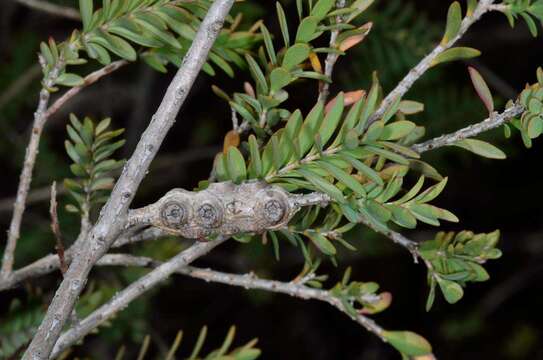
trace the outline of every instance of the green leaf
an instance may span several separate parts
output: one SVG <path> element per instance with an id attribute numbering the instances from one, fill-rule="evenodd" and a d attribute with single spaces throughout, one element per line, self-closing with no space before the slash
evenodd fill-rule
<path id="1" fill-rule="evenodd" d="M 410 134 L 417 126 L 412 122 L 403 120 L 399 121 L 386 125 L 383 129 L 383 131 L 380 136 L 380 139 L 385 140 L 397 140 L 402 138 Z"/>
<path id="2" fill-rule="evenodd" d="M 339 181 L 348 187 L 361 197 L 366 197 L 366 192 L 361 184 L 353 177 L 338 167 L 328 160 L 324 160 L 317 163 L 320 167 L 324 168 L 327 172 Z"/>
<path id="3" fill-rule="evenodd" d="M 479 50 L 467 47 L 457 47 L 446 50 L 440 54 L 432 61 L 431 66 L 435 66 L 439 64 L 463 59 L 468 59 L 480 56 L 482 54 Z"/>
<path id="4" fill-rule="evenodd" d="M 230 147 L 227 154 L 226 159 L 226 165 L 227 171 L 231 180 L 236 183 L 240 183 L 242 181 L 246 179 L 246 166 L 245 161 L 242 155 L 239 150 L 235 147 Z"/>
<path id="5" fill-rule="evenodd" d="M 377 81 L 374 81 L 371 88 L 366 101 L 363 108 L 359 123 L 357 124 L 356 129 L 360 135 L 362 134 L 366 126 L 366 124 L 370 116 L 374 112 L 379 94 L 379 85 Z"/>
<path id="6" fill-rule="evenodd" d="M 382 186 L 384 184 L 383 181 L 377 172 L 370 167 L 365 164 L 357 159 L 347 154 L 341 153 L 340 157 L 347 161 L 356 169 L 362 174 L 369 179 L 377 184 Z"/>
<path id="7" fill-rule="evenodd" d="M 494 110 L 494 101 L 492 95 L 488 86 L 481 75 L 476 69 L 472 67 L 467 67 L 473 84 L 478 95 L 481 98 L 490 115 Z"/>
<path id="8" fill-rule="evenodd" d="M 317 174 L 310 170 L 301 168 L 295 171 L 306 179 L 321 191 L 322 191 L 329 195 L 331 198 L 340 203 L 345 203 L 346 201 L 341 191 L 336 187 L 321 177 Z"/>
<path id="9" fill-rule="evenodd" d="M 262 25 L 260 26 L 263 37 L 266 50 L 272 64 L 275 65 L 277 64 L 277 59 L 276 55 L 271 36 L 267 28 L 264 24 L 260 24 Z"/>
<path id="10" fill-rule="evenodd" d="M 259 178 L 263 176 L 262 162 L 258 145 L 256 138 L 252 133 L 248 139 L 250 154 L 250 162 L 249 171 L 250 177 Z"/>
<path id="11" fill-rule="evenodd" d="M 400 103 L 399 107 L 399 111 L 406 115 L 411 115 L 419 113 L 424 111 L 424 104 L 419 102 L 408 100 L 402 100 Z"/>
<path id="12" fill-rule="evenodd" d="M 326 145 L 336 130 L 342 116 L 344 109 L 344 95 L 341 91 L 337 97 L 336 97 L 334 106 L 330 110 L 326 115 L 320 128 L 319 132 L 321 140 L 323 145 Z"/>
<path id="13" fill-rule="evenodd" d="M 149 36 L 149 33 L 140 33 L 140 31 L 136 25 L 129 21 L 121 18 L 114 22 L 119 25 L 113 25 L 108 26 L 108 32 L 121 36 L 131 41 L 143 46 L 150 47 L 159 47 L 163 46 L 162 42 L 158 41 L 155 37 Z"/>
<path id="14" fill-rule="evenodd" d="M 89 42 L 98 44 L 106 48 L 120 57 L 130 61 L 135 61 L 137 57 L 136 51 L 134 49 L 129 43 L 120 37 L 103 32 L 98 35 L 94 36 L 89 39 Z"/>
<path id="15" fill-rule="evenodd" d="M 289 32 L 286 18 L 285 13 L 280 3 L 276 1 L 276 6 L 278 18 L 279 23 L 284 42 L 286 48 L 290 46 Z"/>
<path id="16" fill-rule="evenodd" d="M 438 277 L 437 281 L 443 294 L 445 298 L 448 303 L 453 304 L 459 301 L 463 296 L 463 290 L 461 286 L 455 282 L 450 280 L 446 280 Z"/>
<path id="17" fill-rule="evenodd" d="M 278 67 L 271 72 L 270 76 L 271 92 L 275 92 L 281 89 L 290 83 L 293 79 L 290 73 L 283 67 Z"/>
<path id="18" fill-rule="evenodd" d="M 261 69 L 257 62 L 254 60 L 255 59 L 248 54 L 245 56 L 246 60 L 249 65 L 249 68 L 252 76 L 263 93 L 268 93 L 269 89 L 264 74 Z"/>
<path id="19" fill-rule="evenodd" d="M 480 140 L 474 139 L 465 139 L 455 143 L 454 145 L 465 149 L 483 157 L 494 159 L 505 159 L 506 155 L 503 151 L 491 144 Z"/>
<path id="20" fill-rule="evenodd" d="M 294 45 L 287 50 L 283 59 L 282 63 L 282 67 L 288 70 L 291 70 L 298 65 L 307 59 L 310 53 L 310 47 L 306 44 L 299 44 Z"/>
<path id="21" fill-rule="evenodd" d="M 311 16 L 314 16 L 318 18 L 323 19 L 330 11 L 334 5 L 335 4 L 335 0 L 319 0 L 314 6 L 311 12 Z"/>
<path id="22" fill-rule="evenodd" d="M 441 42 L 442 46 L 448 43 L 454 39 L 458 35 L 461 25 L 462 18 L 461 7 L 460 3 L 456 0 L 449 8 L 448 12 L 446 29 L 445 34 Z"/>
<path id="23" fill-rule="evenodd" d="M 337 251 L 333 244 L 324 236 L 322 234 L 314 232 L 305 232 L 306 236 L 308 236 L 318 249 L 323 253 L 330 256 L 335 255 Z"/>
<path id="24" fill-rule="evenodd" d="M 300 153 L 303 157 L 306 153 L 312 146 L 314 142 L 314 137 L 320 127 L 323 116 L 324 107 L 322 102 L 318 102 L 311 111 L 308 115 L 302 126 L 300 133 L 298 137 Z"/>
<path id="25" fill-rule="evenodd" d="M 401 353 L 410 356 L 419 356 L 431 354 L 432 350 L 430 343 L 426 339 L 419 335 L 413 332 L 409 331 L 384 331 L 382 335 L 389 343 Z"/>
<path id="26" fill-rule="evenodd" d="M 83 84 L 84 83 L 84 79 L 80 76 L 76 74 L 70 73 L 63 73 L 57 78 L 55 82 L 56 84 L 71 87 L 79 86 Z"/>
<path id="27" fill-rule="evenodd" d="M 89 26 L 91 22 L 93 11 L 93 0 L 79 0 L 79 7 L 84 31 L 88 31 L 89 30 Z"/>
<path id="28" fill-rule="evenodd" d="M 243 117 L 243 119 L 247 120 L 248 122 L 253 124 L 257 124 L 257 121 L 251 112 L 244 107 L 232 101 L 228 103 L 230 104 L 230 106 Z"/>
<path id="29" fill-rule="evenodd" d="M 303 19 L 298 28 L 296 36 L 296 43 L 307 43 L 314 39 L 316 34 L 317 27 L 320 20 L 318 17 L 310 16 Z"/>
<path id="30" fill-rule="evenodd" d="M 164 29 L 163 23 L 159 17 L 150 13 L 144 13 L 140 12 L 137 17 L 134 17 L 134 21 L 143 28 L 143 30 L 148 32 L 160 40 L 164 43 L 170 46 L 175 49 L 180 50 L 182 47 L 177 39 Z"/>
<path id="31" fill-rule="evenodd" d="M 392 221 L 397 224 L 408 229 L 412 229 L 416 227 L 417 221 L 415 217 L 407 210 L 402 207 L 398 206 L 391 206 L 392 216 Z"/>

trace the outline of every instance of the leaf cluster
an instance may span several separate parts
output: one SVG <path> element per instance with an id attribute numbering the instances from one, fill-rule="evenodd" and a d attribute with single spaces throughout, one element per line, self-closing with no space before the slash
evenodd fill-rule
<path id="1" fill-rule="evenodd" d="M 57 44 L 51 37 L 47 43 L 42 42 L 40 46 L 41 54 L 44 60 L 44 73 L 47 77 L 54 67 L 59 67 L 60 72 L 55 81 L 56 85 L 77 86 L 83 84 L 83 78 L 77 74 L 66 72 L 66 65 L 75 65 L 87 63 L 87 59 L 80 57 L 80 51 L 85 51 L 88 57 L 106 65 L 112 63 L 112 55 L 130 61 L 135 61 L 138 56 L 156 70 L 166 72 L 166 65 L 170 63 L 180 66 L 183 57 L 190 45 L 210 5 L 211 1 L 130 0 L 103 0 L 101 8 L 94 9 L 93 0 L 79 0 L 83 26 L 82 30 L 75 30 L 67 41 Z M 231 64 L 245 65 L 242 57 L 253 45 L 261 40 L 261 36 L 253 31 L 235 31 L 242 18 L 228 18 L 231 28 L 222 31 L 209 55 L 209 60 L 202 69 L 212 76 L 216 73 L 213 65 L 223 70 L 231 77 L 234 73 Z"/>
<path id="2" fill-rule="evenodd" d="M 520 17 L 524 20 L 534 38 L 538 35 L 538 27 L 536 21 L 541 23 L 543 20 L 543 0 L 504 0 L 504 4 L 509 5 L 503 12 L 507 18 L 512 28 L 515 24 L 516 20 Z"/>
<path id="3" fill-rule="evenodd" d="M 429 204 L 443 189 L 446 183 L 434 169 L 419 160 L 419 155 L 406 146 L 416 132 L 416 125 L 405 119 L 406 115 L 417 110 L 416 103 L 397 100 L 380 120 L 367 126 L 368 118 L 375 110 L 378 103 L 379 86 L 376 82 L 367 97 L 363 96 L 347 111 L 343 94 L 339 94 L 327 113 L 322 103 L 317 103 L 304 120 L 299 110 L 292 113 L 285 126 L 274 133 L 266 144 L 260 144 L 255 136 L 251 135 L 241 147 L 248 150 L 249 158 L 247 162 L 239 148 L 232 147 L 215 159 L 215 171 L 220 181 L 231 180 L 238 183 L 247 179 L 260 179 L 280 185 L 290 192 L 316 191 L 326 194 L 336 204 L 331 210 L 343 215 L 350 223 L 358 223 L 364 218 L 380 229 L 385 229 L 389 220 L 405 228 L 414 228 L 418 221 L 437 226 L 440 220 L 458 221 L 452 213 Z M 333 255 L 335 250 L 322 234 L 332 232 L 342 219 L 335 216 L 327 217 L 327 225 L 322 232 L 304 232 L 324 254 Z M 403 180 L 411 165 L 422 170 L 423 174 L 412 188 L 402 194 Z M 422 191 L 425 176 L 437 178 L 440 182 Z M 306 229 L 319 214 L 315 213 L 303 221 L 297 218 L 294 224 L 301 224 Z"/>
<path id="4" fill-rule="evenodd" d="M 299 22 L 294 38 L 291 34 L 284 9 L 278 1 L 276 4 L 277 16 L 281 31 L 283 46 L 277 50 L 272 37 L 266 26 L 262 23 L 260 26 L 264 44 L 259 48 L 256 58 L 249 54 L 245 56 L 255 87 L 247 84 L 245 93 L 236 93 L 231 97 L 214 85 L 215 93 L 229 102 L 230 106 L 251 126 L 259 137 L 265 136 L 264 128 L 271 128 L 281 121 L 286 121 L 291 114 L 289 110 L 279 107 L 288 99 L 289 95 L 285 88 L 290 84 L 301 79 L 314 79 L 324 82 L 332 81 L 324 74 L 319 55 L 332 53 L 343 55 L 342 44 L 351 39 L 366 35 L 371 27 L 363 26 L 358 28 L 349 23 L 370 5 L 373 1 L 357 1 L 345 8 L 334 10 L 335 0 L 320 0 L 314 3 L 310 0 L 305 7 L 303 1 L 297 1 Z M 333 31 L 338 31 L 337 46 L 331 47 L 317 47 L 312 43 L 322 35 Z M 344 17 L 345 21 L 337 22 L 338 15 Z"/>
<path id="5" fill-rule="evenodd" d="M 330 294 L 341 301 L 343 307 L 348 314 L 353 318 L 358 316 L 358 314 L 375 314 L 387 309 L 391 303 L 392 297 L 390 293 L 386 292 L 378 293 L 379 285 L 374 282 L 366 282 L 350 281 L 351 272 L 351 268 L 347 268 L 343 276 L 342 281 L 338 283 L 330 290 Z"/>
<path id="6" fill-rule="evenodd" d="M 526 87 L 519 96 L 518 101 L 525 109 L 525 110 L 519 119 L 514 119 L 511 121 L 511 125 L 520 131 L 521 136 L 525 146 L 529 149 L 532 145 L 532 140 L 540 136 L 543 132 L 543 69 L 538 68 L 537 73 L 538 82 L 532 85 L 527 85 Z M 508 138 L 511 134 L 510 127 L 506 124 L 505 127 L 506 135 Z M 513 103 L 509 103 L 510 107 Z"/>
<path id="7" fill-rule="evenodd" d="M 499 231 L 488 233 L 475 234 L 470 231 L 462 231 L 458 233 L 450 232 L 439 232 L 433 240 L 422 242 L 419 251 L 428 268 L 428 281 L 430 288 L 426 309 L 430 309 L 435 299 L 435 290 L 438 285 L 447 302 L 456 304 L 463 296 L 463 288 L 470 282 L 481 282 L 489 279 L 489 275 L 482 265 L 488 260 L 501 258 L 501 251 L 496 247 L 500 235 Z"/>
<path id="8" fill-rule="evenodd" d="M 207 336 L 207 328 L 205 325 L 201 330 L 191 353 L 187 360 L 253 360 L 260 357 L 261 351 L 255 347 L 258 339 L 253 339 L 244 345 L 233 349 L 230 349 L 234 340 L 236 331 L 235 325 L 230 328 L 220 348 L 212 351 L 206 355 L 201 355 L 202 350 Z M 174 359 L 183 337 L 183 332 L 179 331 L 168 351 L 165 357 L 166 360 L 170 360 Z M 139 351 L 138 359 L 145 359 L 147 353 L 149 348 L 150 339 L 148 335 L 144 340 Z M 119 350 L 115 358 L 117 360 L 121 360 L 125 358 L 125 348 L 123 345 Z"/>
<path id="9" fill-rule="evenodd" d="M 125 129 L 109 130 L 111 118 L 104 119 L 97 124 L 87 117 L 81 122 L 75 115 L 70 114 L 70 124 L 66 125 L 69 139 L 65 141 L 66 152 L 73 162 L 70 166 L 70 170 L 75 177 L 64 179 L 64 185 L 76 202 L 75 204 L 70 204 L 66 207 L 68 211 L 84 214 L 89 214 L 93 206 L 103 203 L 107 200 L 107 192 L 113 187 L 114 178 L 110 175 L 112 171 L 116 170 L 123 166 L 125 160 L 116 160 L 111 158 L 114 152 L 125 144 L 125 139 L 117 140 Z"/>

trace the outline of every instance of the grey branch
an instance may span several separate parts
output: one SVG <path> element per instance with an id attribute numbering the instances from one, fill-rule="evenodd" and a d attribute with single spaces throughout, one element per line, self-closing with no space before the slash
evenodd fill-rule
<path id="1" fill-rule="evenodd" d="M 33 278 L 49 274 L 59 269 L 60 264 L 58 254 L 50 254 L 20 269 L 13 271 L 10 277 L 6 279 L 0 279 L 0 291 L 2 291 L 16 286 L 23 281 Z M 153 241 L 168 236 L 163 230 L 152 227 L 133 235 L 124 234 L 117 239 L 111 247 L 115 248 L 144 241 Z M 75 249 L 75 244 L 65 252 L 65 259 L 67 263 L 71 262 Z"/>
<path id="2" fill-rule="evenodd" d="M 61 69 L 64 66 L 62 58 L 56 64 L 48 73 L 44 80 L 44 85 L 40 92 L 38 106 L 34 116 L 33 126 L 23 165 L 23 169 L 21 173 L 15 202 L 13 206 L 13 213 L 8 232 L 8 237 L 6 246 L 4 250 L 2 265 L 0 272 L 0 278 L 8 278 L 13 268 L 14 258 L 14 254 L 18 240 L 20 236 L 20 229 L 23 216 L 25 210 L 26 202 L 32 179 L 32 175 L 37 155 L 42 131 L 47 120 L 46 112 L 50 97 L 50 93 L 48 89 L 53 87 Z"/>
<path id="3" fill-rule="evenodd" d="M 522 114 L 526 110 L 521 104 L 515 104 L 515 105 L 507 109 L 503 112 L 499 114 L 495 113 L 488 118 L 476 124 L 471 125 L 455 132 L 438 137 L 412 146 L 413 150 L 419 153 L 421 153 L 445 146 L 453 145 L 459 141 L 476 136 L 483 132 L 499 127 L 510 120 Z"/>
<path id="4" fill-rule="evenodd" d="M 144 292 L 149 290 L 173 273 L 182 274 L 209 282 L 215 282 L 233 286 L 238 286 L 247 289 L 257 289 L 272 292 L 281 293 L 306 300 L 312 299 L 325 302 L 335 307 L 346 314 L 358 323 L 384 341 L 383 332 L 384 330 L 371 319 L 361 314 L 351 317 L 339 299 L 331 295 L 329 291 L 307 287 L 303 282 L 284 282 L 260 279 L 251 273 L 243 275 L 225 273 L 206 269 L 200 269 L 187 266 L 194 259 L 206 253 L 222 239 L 211 243 L 198 243 L 165 263 L 146 257 L 140 257 L 123 254 L 107 254 L 96 265 L 107 266 L 125 266 L 157 268 L 121 292 L 113 299 L 90 315 L 77 326 L 69 330 L 61 336 L 53 352 L 53 357 L 78 341 L 123 308 L 129 303 Z"/>
<path id="5" fill-rule="evenodd" d="M 444 44 L 440 44 L 429 54 L 416 65 L 385 98 L 376 112 L 369 119 L 367 126 L 381 118 L 385 112 L 398 98 L 402 98 L 413 85 L 432 65 L 434 60 L 442 53 L 453 46 L 467 32 L 470 27 L 482 17 L 487 11 L 501 10 L 493 5 L 496 0 L 480 0 L 473 14 L 464 18 L 459 31 L 457 35 Z"/>
<path id="6" fill-rule="evenodd" d="M 74 8 L 66 7 L 40 0 L 17 0 L 15 1 L 30 8 L 50 14 L 56 16 L 63 17 L 74 20 L 81 20 L 80 15 L 78 11 Z"/>
<path id="7" fill-rule="evenodd" d="M 128 306 L 130 302 L 161 283 L 178 270 L 186 266 L 196 259 L 206 254 L 214 248 L 225 241 L 227 238 L 220 238 L 210 242 L 197 242 L 185 251 L 183 251 L 168 261 L 161 264 L 151 271 L 114 296 L 111 300 L 96 310 L 83 320 L 75 327 L 62 334 L 58 340 L 50 357 L 55 358 L 63 351 L 75 343 L 112 316 Z M 110 255 L 109 260 L 115 260 L 115 255 Z M 149 266 L 149 264 L 141 264 L 145 266 Z M 105 261 L 108 261 L 107 256 Z"/>
<path id="8" fill-rule="evenodd" d="M 110 74 L 115 71 L 129 63 L 125 60 L 118 60 L 107 65 L 98 70 L 95 71 L 85 77 L 82 85 L 73 87 L 67 91 L 60 97 L 47 109 L 46 116 L 49 117 L 55 113 L 67 102 L 73 97 L 79 93 L 82 89 L 96 82 L 103 77 Z"/>
<path id="9" fill-rule="evenodd" d="M 98 220 L 83 243 L 79 254 L 72 262 L 50 305 L 42 322 L 24 355 L 22 360 L 33 360 L 48 359 L 65 323 L 86 283 L 89 272 L 98 259 L 104 255 L 124 228 L 129 206 L 137 190 L 166 135 L 175 122 L 176 117 L 205 61 L 210 50 L 223 25 L 224 20 L 229 12 L 234 0 L 216 0 L 211 6 L 200 27 L 179 69 L 167 90 L 159 108 L 141 138 L 132 156 L 127 163 L 108 200 L 102 209 Z"/>

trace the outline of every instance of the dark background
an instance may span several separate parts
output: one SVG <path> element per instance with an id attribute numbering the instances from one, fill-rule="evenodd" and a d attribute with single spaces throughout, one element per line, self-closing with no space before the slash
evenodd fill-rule
<path id="1" fill-rule="evenodd" d="M 442 230 L 502 231 L 501 247 L 505 256 L 487 265 L 492 278 L 486 283 L 468 286 L 465 297 L 456 305 L 448 305 L 440 297 L 429 314 L 424 309 L 427 292 L 425 267 L 413 264 L 407 251 L 364 229 L 356 229 L 350 237 L 359 251 L 340 255 L 339 270 L 326 262 L 319 271 L 332 274 L 331 287 L 346 266 L 352 266 L 355 280 L 376 281 L 394 296 L 391 308 L 373 318 L 385 328 L 414 330 L 430 340 L 439 359 L 543 359 L 542 339 L 543 215 L 540 168 L 543 145 L 536 140 L 532 149 L 525 149 L 518 135 L 506 140 L 501 129 L 482 136 L 507 151 L 507 160 L 487 160 L 459 150 L 437 150 L 424 157 L 450 180 L 436 204 L 454 212 L 462 221 L 458 224 L 444 224 Z M 180 354 L 189 352 L 200 328 L 206 324 L 210 327 L 208 349 L 217 347 L 232 323 L 238 327 L 238 344 L 258 336 L 264 359 L 397 359 L 400 355 L 327 304 L 225 286 L 177 276 L 133 304 L 97 335 L 89 336 L 75 354 L 100 359 L 112 358 L 120 344 L 125 344 L 133 357 L 144 334 L 150 334 L 154 343 L 152 351 L 157 354 L 169 345 L 180 328 L 186 335 Z M 390 90 L 417 61 L 439 41 L 449 1 L 382 0 L 366 14 L 376 25 L 369 38 L 337 63 L 333 91 L 367 88 L 373 70 L 378 70 L 385 91 Z M 128 157 L 159 102 L 175 69 L 163 76 L 141 64 L 132 64 L 85 90 L 48 122 L 40 150 L 32 189 L 39 189 L 68 175 L 68 159 L 63 149 L 68 112 L 95 117 L 113 116 L 115 127 L 126 127 L 124 157 Z M 210 92 L 210 85 L 217 84 L 229 92 L 240 91 L 246 75 L 240 71 L 234 80 L 221 73 L 213 78 L 201 75 L 137 197 L 134 206 L 148 204 L 173 187 L 192 188 L 208 177 L 214 154 L 221 149 L 223 135 L 231 128 L 229 106 Z M 490 13 L 471 29 L 461 43 L 483 50 L 483 55 L 471 64 L 484 75 L 501 104 L 520 91 L 527 82 L 535 82 L 535 70 L 541 63 L 541 38 L 532 38 L 523 22 L 511 30 L 504 16 Z M 457 63 L 429 71 L 406 97 L 426 103 L 426 112 L 414 119 L 428 128 L 428 138 L 484 119 L 485 110 L 470 85 L 465 63 Z M 78 23 L 33 11 L 8 0 L 0 5 L 0 93 L 35 64 L 38 43 L 49 35 L 61 41 Z M 0 180 L 0 227 L 7 229 L 22 160 L 39 88 L 39 78 L 34 75 L 34 81 L 6 104 L 0 104 L 0 157 L 3 171 Z M 272 248 L 256 242 L 245 246 L 230 241 L 196 263 L 200 266 L 241 273 L 253 270 L 263 277 L 289 280 L 300 271 L 304 261 L 298 250 L 283 245 L 281 262 L 274 261 Z M 50 232 L 46 200 L 27 207 L 17 257 L 19 267 L 52 251 L 54 241 Z M 0 295 L 0 319 L 14 297 L 43 308 L 60 277 L 55 274 Z M 104 268 L 93 271 L 94 284 L 112 292 L 143 272 Z M 241 6 L 248 22 L 262 17 L 272 32 L 278 34 L 273 1 L 252 1 Z M 310 109 L 317 95 L 314 82 L 293 86 L 288 104 L 293 108 Z M 166 257 L 183 245 L 180 240 L 134 247 L 134 251 Z M 77 218 L 61 210 L 61 223 L 67 239 L 77 234 Z M 405 234 L 416 240 L 430 239 L 437 230 L 427 225 Z M 288 13 L 294 15 L 294 1 L 284 1 Z M 39 301 L 35 294 L 41 290 L 46 294 Z"/>

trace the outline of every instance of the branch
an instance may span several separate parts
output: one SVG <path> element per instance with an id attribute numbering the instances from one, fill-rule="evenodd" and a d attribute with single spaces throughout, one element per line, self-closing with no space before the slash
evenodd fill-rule
<path id="1" fill-rule="evenodd" d="M 233 286 L 238 286 L 247 289 L 258 289 L 273 292 L 281 293 L 306 300 L 311 299 L 322 301 L 332 305 L 381 339 L 386 342 L 383 333 L 384 329 L 379 326 L 371 319 L 363 315 L 359 314 L 355 317 L 351 316 L 338 298 L 332 296 L 329 291 L 311 288 L 299 283 L 292 282 L 286 283 L 278 281 L 260 279 L 251 273 L 243 275 L 232 274 L 219 272 L 208 269 L 201 269 L 190 267 L 179 268 L 177 272 L 178 273 L 207 281 L 211 281 Z"/>
<path id="2" fill-rule="evenodd" d="M 457 35 L 444 44 L 440 44 L 414 67 L 386 97 L 382 102 L 380 106 L 370 118 L 366 126 L 368 126 L 382 117 L 387 109 L 399 98 L 402 98 L 417 80 L 431 67 L 434 60 L 442 53 L 453 46 L 458 40 L 462 38 L 469 28 L 483 16 L 487 11 L 501 10 L 493 4 L 495 0 L 480 0 L 474 11 L 470 16 L 466 16 L 463 20 L 459 31 Z"/>
<path id="3" fill-rule="evenodd" d="M 44 80 L 44 85 L 40 92 L 38 107 L 34 115 L 34 120 L 31 135 L 28 146 L 26 150 L 25 158 L 19 182 L 16 199 L 13 206 L 13 213 L 8 233 L 8 237 L 6 246 L 4 250 L 2 265 L 0 272 L 0 278 L 8 278 L 13 268 L 15 250 L 20 234 L 20 229 L 29 189 L 32 179 L 32 174 L 36 159 L 41 135 L 47 118 L 46 111 L 50 97 L 49 89 L 53 87 L 61 69 L 64 65 L 63 59 L 59 59 L 55 67 L 48 72 Z"/>
<path id="4" fill-rule="evenodd" d="M 30 8 L 44 12 L 52 15 L 80 21 L 81 19 L 79 12 L 75 8 L 66 7 L 58 5 L 44 1 L 38 0 L 15 0 L 20 4 L 24 5 Z"/>
<path id="5" fill-rule="evenodd" d="M 331 79 L 333 72 L 335 64 L 339 56 L 337 53 L 329 52 L 325 60 L 325 70 L 324 75 Z M 330 84 L 327 82 L 321 82 L 322 86 L 319 92 L 318 101 L 325 103 L 329 95 L 330 89 Z M 329 47 L 333 49 L 337 47 L 337 38 L 339 34 L 339 30 L 332 30 L 330 38 Z M 336 7 L 338 9 L 343 9 L 346 5 L 346 0 L 337 0 Z M 339 14 L 336 18 L 336 23 L 343 23 L 343 17 Z"/>
<path id="6" fill-rule="evenodd" d="M 197 242 L 189 248 L 183 251 L 168 261 L 159 265 L 153 270 L 139 279 L 123 290 L 115 295 L 110 301 L 103 305 L 81 321 L 77 325 L 60 336 L 50 357 L 54 358 L 81 339 L 94 329 L 127 306 L 135 299 L 156 286 L 165 280 L 179 269 L 186 266 L 196 259 L 206 254 L 214 248 L 225 241 L 227 238 L 220 238 L 210 242 Z M 112 263 L 119 255 L 108 255 L 103 261 Z M 147 261 L 139 259 L 143 262 L 142 266 L 150 266 L 144 262 Z"/>
<path id="7" fill-rule="evenodd" d="M 521 115 L 525 110 L 524 106 L 517 104 L 499 114 L 497 113 L 492 114 L 490 117 L 479 123 L 468 126 L 455 132 L 438 137 L 412 146 L 413 150 L 419 153 L 421 153 L 445 146 L 453 145 L 459 141 L 476 136 L 481 133 L 498 127 L 515 117 Z"/>
<path id="8" fill-rule="evenodd" d="M 171 83 L 157 111 L 141 138 L 132 156 L 125 166 L 107 202 L 101 210 L 99 219 L 83 243 L 78 256 L 72 262 L 48 309 L 46 314 L 31 343 L 23 356 L 23 360 L 48 359 L 74 305 L 86 282 L 89 272 L 96 261 L 107 252 L 124 227 L 129 206 L 137 190 L 166 135 L 175 122 L 176 117 L 205 61 L 212 46 L 221 29 L 225 18 L 229 12 L 234 0 L 216 0 L 211 6 L 200 27 L 179 69 Z"/>
<path id="9" fill-rule="evenodd" d="M 107 65 L 96 71 L 86 76 L 82 85 L 74 87 L 67 91 L 60 97 L 48 108 L 46 113 L 46 117 L 49 117 L 55 113 L 67 102 L 73 97 L 79 93 L 82 89 L 96 82 L 104 76 L 105 76 L 128 64 L 127 60 L 118 60 Z"/>
<path id="10" fill-rule="evenodd" d="M 29 279 L 49 274 L 59 269 L 60 263 L 58 254 L 50 254 L 18 270 L 12 272 L 11 276 L 7 279 L 0 279 L 0 291 L 15 287 L 20 283 Z M 116 240 L 112 247 L 115 248 L 144 241 L 152 241 L 169 235 L 162 230 L 155 228 L 150 228 L 131 236 L 123 235 Z M 72 260 L 72 256 L 75 252 L 75 246 L 81 238 L 87 238 L 81 235 L 76 241 L 64 254 L 66 262 L 69 264 Z"/>
<path id="11" fill-rule="evenodd" d="M 329 291 L 311 288 L 299 282 L 292 282 L 288 283 L 270 280 L 259 279 L 253 273 L 242 275 L 232 274 L 214 271 L 209 269 L 200 269 L 187 266 L 195 257 L 203 256 L 202 251 L 209 252 L 208 245 L 205 250 L 198 250 L 194 248 L 212 244 L 198 243 L 169 261 L 165 263 L 146 257 L 140 257 L 123 254 L 108 254 L 98 261 L 97 265 L 106 266 L 128 266 L 152 268 L 157 268 L 121 292 L 111 301 L 95 311 L 74 328 L 69 330 L 61 336 L 53 352 L 53 357 L 57 355 L 78 341 L 123 308 L 134 299 L 158 284 L 159 280 L 150 280 L 158 269 L 168 269 L 169 274 L 177 273 L 200 279 L 229 285 L 242 287 L 246 289 L 256 289 L 285 294 L 306 300 L 311 299 L 322 301 L 330 304 L 346 314 L 361 325 L 384 341 L 383 332 L 384 330 L 371 319 L 360 314 L 355 317 L 351 317 L 339 299 L 332 296 Z M 186 253 L 185 261 L 172 261 Z M 192 253 L 199 252 L 189 258 L 189 251 Z"/>

